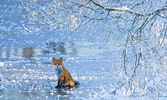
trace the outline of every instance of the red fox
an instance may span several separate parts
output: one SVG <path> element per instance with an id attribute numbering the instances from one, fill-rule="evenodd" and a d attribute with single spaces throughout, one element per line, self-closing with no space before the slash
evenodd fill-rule
<path id="1" fill-rule="evenodd" d="M 62 62 L 62 58 L 56 59 L 53 57 L 52 61 L 53 59 L 53 64 L 55 67 L 55 71 L 58 78 L 58 83 L 56 87 L 56 88 L 61 87 L 72 87 L 70 88 L 74 87 L 74 86 L 79 84 L 79 82 L 73 80 L 73 79 L 70 73 L 64 66 Z"/>

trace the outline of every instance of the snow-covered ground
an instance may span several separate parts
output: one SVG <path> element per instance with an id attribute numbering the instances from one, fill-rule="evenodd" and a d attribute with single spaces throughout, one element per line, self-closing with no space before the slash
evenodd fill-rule
<path id="1" fill-rule="evenodd" d="M 22 26 L 22 23 L 25 22 L 22 15 L 21 16 L 22 9 L 19 2 L 16 2 L 7 0 L 0 3 L 1 12 L 0 35 L 0 81 L 0 99 L 14 100 L 37 99 L 72 99 L 70 100 L 79 99 L 90 99 L 99 98 L 98 93 L 102 90 L 100 89 L 105 83 L 105 86 L 110 86 L 110 82 L 112 82 L 112 77 L 106 74 L 110 74 L 102 70 L 103 67 L 107 68 L 111 70 L 112 66 L 109 57 L 112 56 L 109 49 L 104 46 L 102 50 L 102 44 L 98 43 L 90 42 L 82 40 L 82 38 L 77 38 L 80 36 L 76 36 L 70 41 L 63 38 L 66 37 L 57 32 L 48 33 L 42 32 L 39 34 L 26 34 Z M 52 64 L 52 57 L 57 57 L 55 58 L 63 57 L 63 61 L 65 66 L 71 73 L 74 79 L 80 82 L 80 86 L 78 88 L 70 89 L 56 89 L 55 87 L 57 84 L 57 78 L 54 71 Z M 62 43 L 61 41 L 64 39 Z M 104 54 L 104 56 L 101 55 Z"/>
<path id="2" fill-rule="evenodd" d="M 24 15 L 26 13 L 22 7 L 19 0 L 1 0 L 0 5 L 0 100 L 22 100 L 53 99 L 55 100 L 60 99 L 83 100 L 101 100 L 99 99 L 108 100 L 145 100 L 158 99 L 163 100 L 167 99 L 164 95 L 166 95 L 165 92 L 160 93 L 162 92 L 157 89 L 162 89 L 163 92 L 165 88 L 159 88 L 158 86 L 156 91 L 154 87 L 159 80 L 162 83 L 160 87 L 165 87 L 166 81 L 164 80 L 157 79 L 157 82 L 153 82 L 151 78 L 155 77 L 152 73 L 148 71 L 148 80 L 147 77 L 140 80 L 140 77 L 137 79 L 138 83 L 134 80 L 135 85 L 129 83 L 125 84 L 125 87 L 120 87 L 125 81 L 127 77 L 124 77 L 122 68 L 122 64 L 120 59 L 122 55 L 120 55 L 122 51 L 118 49 L 114 49 L 108 42 L 100 42 L 89 39 L 89 36 L 82 37 L 78 34 L 73 34 L 72 36 L 68 37 L 69 32 L 63 31 L 49 31 L 43 30 L 36 33 L 27 34 L 24 25 L 27 21 Z M 73 77 L 73 79 L 80 82 L 80 86 L 72 89 L 63 88 L 59 89 L 54 88 L 57 84 L 57 78 L 54 71 L 52 63 L 52 57 L 58 58 L 63 56 L 63 62 L 66 68 L 69 70 Z M 139 91 L 145 87 L 147 89 L 145 93 L 143 89 L 141 94 L 135 93 L 136 92 L 131 93 L 128 91 L 133 90 Z M 138 75 L 142 77 L 140 71 L 147 69 L 141 68 L 138 71 Z M 132 85 L 132 87 L 127 89 L 128 85 Z M 138 86 L 138 88 L 133 87 L 134 85 Z M 140 87 L 141 83 L 144 86 Z M 112 91 L 117 90 L 116 93 Z M 161 74 L 157 73 L 157 76 Z M 121 8 L 124 9 L 129 9 L 127 8 Z M 160 92 L 155 92 L 158 90 Z M 164 96 L 159 96 L 161 94 Z"/>

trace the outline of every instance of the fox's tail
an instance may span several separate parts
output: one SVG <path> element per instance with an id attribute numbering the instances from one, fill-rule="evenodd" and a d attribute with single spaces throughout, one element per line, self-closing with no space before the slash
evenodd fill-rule
<path id="1" fill-rule="evenodd" d="M 74 81 L 75 86 L 79 85 L 80 83 L 78 81 Z"/>

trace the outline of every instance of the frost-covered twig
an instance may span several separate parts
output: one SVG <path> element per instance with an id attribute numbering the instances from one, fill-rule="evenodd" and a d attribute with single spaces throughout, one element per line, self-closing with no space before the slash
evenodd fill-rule
<path id="1" fill-rule="evenodd" d="M 140 51 L 138 58 L 136 54 L 136 56 L 135 67 L 132 75 L 130 79 L 134 79 L 132 78 L 136 75 L 136 71 L 139 65 L 140 60 L 142 55 L 142 53 Z"/>
<path id="2" fill-rule="evenodd" d="M 167 7 L 166 6 L 162 8 L 160 8 L 152 12 L 147 14 L 143 14 L 135 12 L 131 10 L 127 9 L 113 8 L 106 8 L 92 0 L 90 0 L 93 4 L 105 10 L 110 12 L 111 11 L 124 12 L 128 13 L 133 14 L 139 17 L 147 17 L 155 14 L 156 13 L 163 11 L 167 11 Z"/>
<path id="3" fill-rule="evenodd" d="M 110 94 L 115 94 L 117 90 L 122 89 L 120 88 L 126 84 L 124 83 L 123 83 L 118 87 L 116 87 L 112 92 L 111 90 Z"/>
<path id="4" fill-rule="evenodd" d="M 122 56 L 123 54 L 123 62 L 125 75 L 127 76 L 126 63 L 126 49 L 124 49 L 123 52 Z"/>

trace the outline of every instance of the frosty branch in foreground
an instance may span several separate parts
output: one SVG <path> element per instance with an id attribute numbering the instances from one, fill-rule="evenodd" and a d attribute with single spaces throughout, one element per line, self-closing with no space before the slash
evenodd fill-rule
<path id="1" fill-rule="evenodd" d="M 128 9 L 114 8 L 106 8 L 92 0 L 90 0 L 93 4 L 99 7 L 104 10 L 111 12 L 112 11 L 123 12 L 132 14 L 137 16 L 138 17 L 147 17 L 153 15 L 157 13 L 159 13 L 163 11 L 167 11 L 167 7 L 165 4 L 165 6 L 154 11 L 150 13 L 146 14 L 142 14 L 140 13 L 134 12 Z"/>

